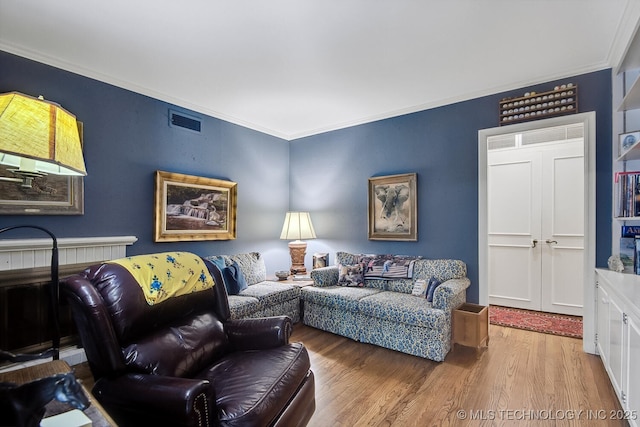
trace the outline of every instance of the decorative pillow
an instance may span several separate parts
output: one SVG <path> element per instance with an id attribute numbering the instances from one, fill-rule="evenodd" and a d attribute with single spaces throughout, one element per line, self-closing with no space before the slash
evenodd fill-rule
<path id="1" fill-rule="evenodd" d="M 223 256 L 213 255 L 215 256 L 209 256 L 204 258 L 210 261 L 218 267 L 221 272 L 223 271 L 223 270 L 226 266 L 226 264 L 224 256 Z"/>
<path id="2" fill-rule="evenodd" d="M 264 261 L 259 252 L 252 252 L 248 253 L 244 253 L 228 256 L 227 266 L 234 262 L 236 262 L 241 268 L 248 285 L 252 285 L 266 280 L 266 267 Z"/>
<path id="3" fill-rule="evenodd" d="M 224 268 L 222 272 L 225 285 L 228 295 L 236 295 L 248 287 L 247 283 L 240 267 L 237 262 L 233 262 L 232 264 Z"/>
<path id="4" fill-rule="evenodd" d="M 359 287 L 364 287 L 364 280 L 363 269 L 361 264 L 349 265 L 343 265 L 341 263 L 338 267 L 339 271 L 338 286 Z"/>
<path id="5" fill-rule="evenodd" d="M 412 295 L 424 298 L 426 297 L 427 289 L 427 283 L 426 281 L 422 279 L 417 279 L 419 280 L 415 280 L 413 286 Z"/>
<path id="6" fill-rule="evenodd" d="M 429 280 L 427 287 L 427 291 L 426 296 L 428 302 L 432 302 L 433 300 L 433 296 L 436 289 L 441 283 L 435 277 L 431 277 Z"/>

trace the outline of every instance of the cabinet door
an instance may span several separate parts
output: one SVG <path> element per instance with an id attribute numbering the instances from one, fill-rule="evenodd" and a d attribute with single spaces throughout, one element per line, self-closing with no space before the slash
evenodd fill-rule
<path id="1" fill-rule="evenodd" d="M 610 377 L 614 388 L 619 398 L 622 398 L 623 376 L 623 357 L 625 356 L 623 350 L 624 325 L 623 320 L 623 311 L 615 299 L 610 299 L 609 302 L 609 361 Z"/>
<path id="2" fill-rule="evenodd" d="M 609 323 L 610 319 L 609 306 L 609 296 L 606 290 L 600 283 L 597 288 L 597 302 L 596 306 L 597 312 L 597 325 L 596 323 L 597 341 L 596 343 L 598 352 L 602 359 L 605 366 L 607 366 L 609 359 Z"/>
<path id="3" fill-rule="evenodd" d="M 631 412 L 631 417 L 635 413 L 636 417 L 640 417 L 640 366 L 638 362 L 640 359 L 640 320 L 632 315 L 628 315 L 627 320 L 627 345 L 625 346 L 627 351 L 626 364 L 626 388 L 627 410 Z M 630 419 L 630 426 L 636 426 L 640 425 L 640 420 L 636 419 Z"/>

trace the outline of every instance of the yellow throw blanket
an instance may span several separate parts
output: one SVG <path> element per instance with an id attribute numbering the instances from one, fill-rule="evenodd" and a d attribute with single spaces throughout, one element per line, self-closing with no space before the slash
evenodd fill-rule
<path id="1" fill-rule="evenodd" d="M 138 255 L 110 261 L 108 262 L 120 265 L 127 269 L 137 281 L 140 286 L 149 305 L 154 305 L 173 297 L 212 288 L 215 283 L 204 262 L 199 256 L 186 252 L 168 252 L 148 255 Z"/>

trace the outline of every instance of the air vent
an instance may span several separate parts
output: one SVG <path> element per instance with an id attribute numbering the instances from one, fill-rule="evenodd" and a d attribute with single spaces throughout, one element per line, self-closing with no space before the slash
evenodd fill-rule
<path id="1" fill-rule="evenodd" d="M 169 125 L 172 127 L 176 127 L 181 128 L 198 133 L 202 132 L 201 131 L 201 121 L 198 117 L 191 116 L 181 112 L 180 113 L 169 109 Z"/>
<path id="2" fill-rule="evenodd" d="M 583 129 L 583 123 L 578 123 L 580 124 L 573 125 L 545 128 L 528 132 L 524 132 L 522 136 L 522 144 L 523 146 L 527 145 L 552 142 L 559 142 L 576 138 L 580 138 L 584 136 Z"/>
<path id="3" fill-rule="evenodd" d="M 507 134 L 505 135 L 498 135 L 487 138 L 488 150 L 492 150 L 510 148 L 516 148 L 516 141 L 515 134 Z"/>

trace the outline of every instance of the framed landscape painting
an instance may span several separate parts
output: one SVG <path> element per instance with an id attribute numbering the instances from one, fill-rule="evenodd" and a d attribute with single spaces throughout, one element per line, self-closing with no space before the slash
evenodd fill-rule
<path id="1" fill-rule="evenodd" d="M 219 240 L 231 240 L 236 238 L 237 183 L 229 181 L 160 171 L 156 171 L 155 182 L 155 242 L 184 241 Z"/>
<path id="2" fill-rule="evenodd" d="M 368 239 L 375 240 L 417 241 L 417 198 L 416 194 L 417 178 L 416 173 L 385 176 L 369 178 L 368 201 Z"/>
<path id="3" fill-rule="evenodd" d="M 84 215 L 84 178 L 80 176 L 69 176 L 49 174 L 41 176 L 34 177 L 30 187 L 24 187 L 19 183 L 0 180 L 0 215 Z M 16 167 L 7 165 L 0 165 L 0 177 L 15 178 L 17 176 L 10 171 Z M 83 144 L 83 122 L 77 121 L 80 140 Z"/>
<path id="4" fill-rule="evenodd" d="M 68 176 L 49 175 L 35 178 L 29 188 L 22 187 L 19 183 L 0 180 L 0 214 L 13 215 L 82 215 L 84 210 L 83 177 L 79 176 Z M 0 165 L 0 177 L 15 177 L 9 170 L 11 166 Z"/>

